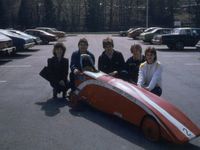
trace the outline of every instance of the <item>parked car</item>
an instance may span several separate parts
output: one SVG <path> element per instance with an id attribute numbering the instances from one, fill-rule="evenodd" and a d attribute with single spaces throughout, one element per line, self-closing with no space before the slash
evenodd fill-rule
<path id="1" fill-rule="evenodd" d="M 10 29 L 9 30 L 9 31 L 20 35 L 28 38 L 32 38 L 34 40 L 35 44 L 39 45 L 40 43 L 41 45 L 42 41 L 39 37 L 36 37 L 31 35 L 18 30 Z"/>
<path id="2" fill-rule="evenodd" d="M 3 34 L 0 33 L 0 54 L 10 54 L 15 53 L 16 49 L 15 45 L 14 47 L 13 44 L 12 39 L 8 37 Z"/>
<path id="3" fill-rule="evenodd" d="M 152 29 L 152 30 L 148 32 L 144 32 L 140 34 L 140 39 L 144 41 L 145 42 L 150 42 L 151 43 L 154 36 L 160 34 L 166 34 L 171 32 L 171 29 L 169 28 L 156 28 Z"/>
<path id="4" fill-rule="evenodd" d="M 159 35 L 154 35 L 153 40 L 152 38 L 152 43 L 156 45 L 161 45 L 162 43 L 162 35 L 158 34 Z"/>
<path id="5" fill-rule="evenodd" d="M 200 50 L 200 39 L 196 45 L 196 47 L 199 51 Z"/>
<path id="6" fill-rule="evenodd" d="M 133 28 L 131 28 L 125 31 L 121 31 L 119 32 L 120 36 L 127 36 L 130 31 L 135 29 Z"/>
<path id="7" fill-rule="evenodd" d="M 28 29 L 24 31 L 25 33 L 38 37 L 42 40 L 42 43 L 47 44 L 50 42 L 54 42 L 58 40 L 58 37 L 54 35 L 42 30 L 32 29 Z"/>
<path id="8" fill-rule="evenodd" d="M 162 44 L 167 45 L 169 49 L 175 49 L 179 50 L 184 49 L 185 46 L 195 46 L 200 39 L 200 28 L 177 28 L 173 29 L 172 33 L 164 35 L 161 36 L 161 38 Z"/>
<path id="9" fill-rule="evenodd" d="M 27 49 L 34 46 L 35 44 L 33 40 L 34 39 L 23 37 L 25 36 L 19 36 L 21 35 L 8 31 L 9 30 L 0 29 L 0 33 L 1 33 L 9 37 L 13 40 L 13 43 L 17 50 L 20 50 Z"/>
<path id="10" fill-rule="evenodd" d="M 55 35 L 60 38 L 65 37 L 66 33 L 62 31 L 58 31 L 56 28 L 42 27 L 38 27 L 36 29 L 38 30 L 42 30 Z"/>
<path id="11" fill-rule="evenodd" d="M 161 28 L 159 27 L 150 27 L 146 29 L 145 29 L 143 33 L 152 31 L 157 28 Z"/>
<path id="12" fill-rule="evenodd" d="M 143 31 L 147 28 L 137 28 L 133 30 L 128 33 L 128 37 L 130 37 L 134 39 L 135 39 L 143 32 L 145 32 Z"/>

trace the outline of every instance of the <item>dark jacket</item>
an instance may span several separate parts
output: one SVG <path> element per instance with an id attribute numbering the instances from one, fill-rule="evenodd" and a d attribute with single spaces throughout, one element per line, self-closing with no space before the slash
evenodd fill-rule
<path id="1" fill-rule="evenodd" d="M 74 52 L 73 53 L 71 57 L 71 59 L 70 68 L 73 73 L 74 69 L 78 69 L 78 70 L 82 71 L 81 67 L 81 63 L 80 60 L 81 54 L 79 50 Z M 93 54 L 90 52 L 88 50 L 86 54 L 90 55 L 94 63 L 95 63 L 95 58 Z"/>
<path id="2" fill-rule="evenodd" d="M 53 87 L 56 88 L 56 86 L 58 86 L 59 81 L 63 80 L 66 84 L 67 82 L 68 74 L 69 62 L 67 58 L 62 58 L 60 62 L 58 60 L 56 57 L 51 57 L 53 58 L 50 58 L 47 60 L 48 64 L 48 66 L 50 74 L 50 82 Z"/>
<path id="3" fill-rule="evenodd" d="M 105 50 L 99 57 L 98 62 L 98 68 L 99 70 L 104 72 L 106 73 L 110 73 L 114 71 L 116 71 L 120 72 L 124 69 L 124 65 L 125 63 L 124 58 L 121 52 L 114 50 L 113 55 L 111 59 L 105 54 Z"/>
<path id="4" fill-rule="evenodd" d="M 145 61 L 145 57 L 143 56 L 142 55 L 142 59 L 141 61 L 133 59 L 132 55 L 130 58 L 128 58 L 125 64 L 125 68 L 128 73 L 128 75 L 129 81 L 133 81 L 133 82 L 137 83 L 138 77 L 138 75 L 140 64 L 144 62 Z"/>

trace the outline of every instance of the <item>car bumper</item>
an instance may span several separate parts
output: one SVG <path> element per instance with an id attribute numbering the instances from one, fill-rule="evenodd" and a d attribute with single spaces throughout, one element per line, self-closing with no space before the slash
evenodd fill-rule
<path id="1" fill-rule="evenodd" d="M 161 45 L 162 43 L 162 41 L 158 40 L 156 40 L 152 39 L 152 43 L 156 45 Z"/>
<path id="2" fill-rule="evenodd" d="M 7 54 L 8 54 L 12 53 L 16 51 L 16 47 L 9 47 L 1 49 L 0 48 L 0 53 Z"/>
<path id="3" fill-rule="evenodd" d="M 38 45 L 40 45 L 42 42 L 42 40 L 35 40 L 35 44 Z"/>
<path id="4" fill-rule="evenodd" d="M 27 49 L 32 47 L 36 44 L 33 43 L 28 43 L 23 45 L 25 46 L 22 48 Z"/>

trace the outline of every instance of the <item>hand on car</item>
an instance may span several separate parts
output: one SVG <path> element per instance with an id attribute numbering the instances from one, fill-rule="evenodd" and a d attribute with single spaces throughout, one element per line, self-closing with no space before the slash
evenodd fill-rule
<path id="1" fill-rule="evenodd" d="M 82 74 L 81 73 L 78 69 L 74 69 L 73 73 L 76 75 Z"/>

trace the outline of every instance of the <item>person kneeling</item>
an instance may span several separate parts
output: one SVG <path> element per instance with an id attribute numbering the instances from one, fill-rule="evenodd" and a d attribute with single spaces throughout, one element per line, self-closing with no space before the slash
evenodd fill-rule
<path id="1" fill-rule="evenodd" d="M 139 72 L 138 80 L 137 85 L 144 88 L 149 91 L 159 96 L 161 96 L 162 92 L 161 82 L 162 68 L 161 64 L 158 60 L 157 62 L 157 54 L 155 48 L 148 47 L 145 51 L 145 57 L 146 61 L 140 65 Z"/>
<path id="2" fill-rule="evenodd" d="M 62 92 L 62 97 L 65 98 L 66 94 L 67 91 L 70 87 L 68 79 L 67 80 L 68 74 L 69 62 L 67 58 L 64 58 L 64 53 L 65 55 L 66 48 L 63 43 L 57 43 L 54 45 L 53 52 L 53 57 L 48 59 L 47 62 L 48 62 L 48 66 L 50 74 L 50 84 L 53 88 L 53 98 L 57 98 L 57 94 L 61 92 Z"/>

